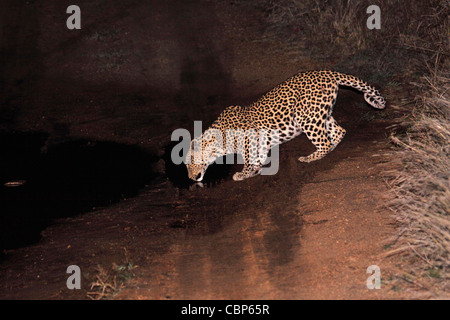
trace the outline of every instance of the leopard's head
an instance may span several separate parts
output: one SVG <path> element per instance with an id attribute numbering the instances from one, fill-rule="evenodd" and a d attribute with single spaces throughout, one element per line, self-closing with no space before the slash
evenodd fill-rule
<path id="1" fill-rule="evenodd" d="M 188 177 L 193 180 L 198 182 L 202 181 L 205 173 L 209 165 L 214 162 L 217 157 L 223 155 L 222 145 L 219 142 L 220 139 L 217 138 L 217 133 L 214 131 L 212 135 L 208 130 L 201 136 L 192 140 L 190 144 L 190 147 L 185 159 L 185 163 L 187 168 L 188 173 Z"/>
<path id="2" fill-rule="evenodd" d="M 192 180 L 199 182 L 201 182 L 208 166 L 207 165 L 199 164 L 187 164 L 188 177 Z"/>

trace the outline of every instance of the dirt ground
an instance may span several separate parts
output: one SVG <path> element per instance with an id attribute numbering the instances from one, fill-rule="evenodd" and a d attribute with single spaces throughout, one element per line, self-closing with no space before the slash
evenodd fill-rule
<path id="1" fill-rule="evenodd" d="M 361 94 L 348 90 L 340 90 L 334 116 L 347 131 L 346 137 L 336 149 L 322 160 L 308 164 L 300 163 L 297 158 L 315 151 L 304 135 L 280 147 L 280 170 L 275 176 L 261 176 L 235 183 L 230 177 L 240 166 L 213 166 L 206 174 L 207 187 L 198 188 L 188 183 L 185 167 L 170 164 L 170 135 L 175 128 L 193 130 L 193 120 L 203 120 L 205 128 L 228 104 L 246 104 L 298 71 L 332 67 L 338 61 L 318 62 L 309 57 L 283 50 L 283 44 L 265 37 L 261 26 L 262 14 L 228 1 L 149 1 L 135 0 L 113 5 L 108 1 L 78 1 L 84 13 L 82 30 L 72 32 L 59 25 L 65 25 L 67 1 L 30 1 L 28 7 L 17 6 L 14 1 L 4 1 L 4 57 L 10 59 L 3 76 L 1 126 L 2 132 L 42 134 L 42 139 L 36 142 L 39 162 L 45 163 L 46 173 L 25 175 L 30 190 L 43 190 L 37 203 L 32 191 L 26 201 L 18 196 L 8 210 L 25 201 L 25 210 L 36 204 L 36 213 L 52 212 L 43 222 L 34 216 L 33 225 L 43 224 L 26 243 L 5 247 L 0 262 L 0 299 L 81 299 L 98 298 L 121 299 L 399 299 L 409 297 L 409 292 L 390 283 L 398 274 L 402 262 L 385 256 L 392 241 L 395 224 L 384 204 L 387 188 L 380 166 L 389 162 L 388 128 L 399 116 L 398 109 L 374 110 L 365 103 Z M 68 265 L 78 265 L 82 272 L 82 289 L 67 290 Z M 366 285 L 369 265 L 380 266 L 382 279 L 382 289 L 369 290 Z M 394 90 L 381 83 L 375 83 L 390 101 Z M 120 159 L 99 176 L 102 165 L 114 159 Z M 2 199 L 10 199 L 7 187 L 2 187 Z M 3 160 L 3 168 L 17 161 Z M 21 177 L 3 173 L 10 179 Z M 104 287 L 107 295 L 98 294 Z M 123 153 L 133 155 L 124 159 Z"/>

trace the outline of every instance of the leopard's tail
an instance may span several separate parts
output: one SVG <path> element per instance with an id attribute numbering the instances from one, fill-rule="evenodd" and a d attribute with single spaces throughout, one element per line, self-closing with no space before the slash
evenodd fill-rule
<path id="1" fill-rule="evenodd" d="M 367 103 L 373 107 L 379 109 L 384 109 L 386 105 L 386 101 L 384 97 L 380 93 L 380 92 L 373 87 L 362 80 L 354 76 L 350 75 L 343 74 L 335 72 L 334 74 L 336 78 L 337 83 L 340 85 L 352 87 L 360 91 L 364 92 L 364 97 Z"/>

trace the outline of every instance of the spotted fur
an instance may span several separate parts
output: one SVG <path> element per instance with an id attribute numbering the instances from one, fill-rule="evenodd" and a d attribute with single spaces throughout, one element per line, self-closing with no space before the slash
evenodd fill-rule
<path id="1" fill-rule="evenodd" d="M 199 137 L 191 141 L 191 147 L 186 157 L 186 162 L 189 178 L 197 181 L 201 181 L 208 166 L 219 157 L 236 151 L 236 147 L 239 143 L 244 146 L 243 152 L 245 161 L 243 171 L 234 174 L 233 180 L 242 180 L 260 174 L 262 165 L 269 149 L 278 144 L 288 141 L 304 132 L 308 138 L 316 146 L 316 151 L 307 156 L 297 159 L 302 162 L 309 162 L 321 159 L 335 148 L 342 140 L 346 132 L 331 115 L 336 101 L 339 85 L 352 87 L 363 92 L 366 102 L 373 107 L 379 109 L 385 108 L 385 100 L 376 89 L 365 82 L 354 76 L 331 71 L 312 71 L 298 74 L 290 78 L 262 96 L 259 100 L 247 106 L 231 106 L 225 109 L 214 123 Z M 260 156 L 256 161 L 250 162 L 249 154 L 257 149 L 261 138 L 259 134 L 263 130 L 270 133 L 278 132 L 278 139 L 269 139 L 263 143 L 264 148 L 258 149 Z M 226 143 L 227 138 L 225 133 L 227 129 L 241 130 L 241 133 L 232 137 L 232 143 Z M 225 138 L 220 142 L 212 132 L 221 132 Z M 199 149 L 193 148 L 198 143 Z"/>

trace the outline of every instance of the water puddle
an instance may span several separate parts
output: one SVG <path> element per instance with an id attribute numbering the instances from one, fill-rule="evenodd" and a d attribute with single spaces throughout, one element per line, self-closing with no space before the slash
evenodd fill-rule
<path id="1" fill-rule="evenodd" d="M 11 249 L 32 244 L 40 240 L 40 232 L 56 219 L 72 216 L 114 203 L 126 198 L 137 195 L 140 189 L 152 182 L 157 175 L 152 171 L 152 165 L 159 159 L 136 147 L 112 142 L 103 142 L 84 140 L 64 142 L 48 148 L 45 152 L 40 152 L 46 141 L 47 135 L 40 133 L 0 133 L 0 250 Z"/>

